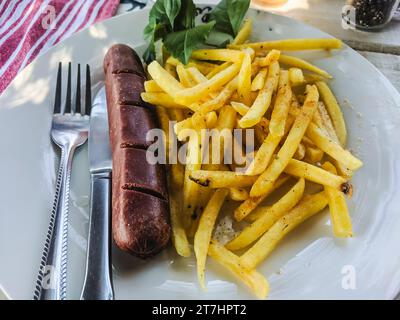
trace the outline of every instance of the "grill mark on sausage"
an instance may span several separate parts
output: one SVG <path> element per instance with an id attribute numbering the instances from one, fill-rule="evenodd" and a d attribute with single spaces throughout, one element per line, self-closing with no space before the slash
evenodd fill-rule
<path id="1" fill-rule="evenodd" d="M 166 200 L 168 200 L 159 193 L 153 190 L 139 186 L 129 183 L 127 183 L 121 187 L 122 190 L 126 190 L 135 191 L 153 196 L 165 201 Z"/>

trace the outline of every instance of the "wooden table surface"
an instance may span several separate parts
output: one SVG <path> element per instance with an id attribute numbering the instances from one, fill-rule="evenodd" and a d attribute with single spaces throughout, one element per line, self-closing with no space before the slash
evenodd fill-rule
<path id="1" fill-rule="evenodd" d="M 265 10 L 280 14 L 296 19 L 313 26 L 334 36 L 342 40 L 365 57 L 379 69 L 393 84 L 400 92 L 400 20 L 393 20 L 382 30 L 378 32 L 366 32 L 357 30 L 345 29 L 342 26 L 342 8 L 346 4 L 346 0 L 290 0 L 284 5 L 277 7 L 270 7 L 263 5 L 260 0 L 254 0 L 251 5 L 255 8 Z"/>

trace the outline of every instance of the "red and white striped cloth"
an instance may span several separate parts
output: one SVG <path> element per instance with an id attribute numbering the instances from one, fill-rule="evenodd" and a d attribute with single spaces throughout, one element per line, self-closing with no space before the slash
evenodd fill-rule
<path id="1" fill-rule="evenodd" d="M 16 75 L 38 55 L 42 54 L 58 42 L 63 40 L 79 30 L 97 22 L 113 16 L 118 8 L 119 0 L 0 0 L 0 95 Z"/>

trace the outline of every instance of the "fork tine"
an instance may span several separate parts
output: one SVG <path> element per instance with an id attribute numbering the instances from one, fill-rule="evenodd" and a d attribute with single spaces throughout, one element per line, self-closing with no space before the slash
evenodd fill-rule
<path id="1" fill-rule="evenodd" d="M 90 69 L 89 65 L 86 65 L 86 86 L 85 105 L 85 109 L 86 115 L 90 115 L 91 111 L 92 102 L 91 89 L 91 78 Z"/>
<path id="2" fill-rule="evenodd" d="M 74 113 L 81 113 L 81 81 L 80 76 L 81 78 L 80 71 L 80 64 L 78 64 L 77 76 L 76 89 L 76 98 L 74 110 Z"/>
<path id="3" fill-rule="evenodd" d="M 71 62 L 69 62 L 68 67 L 68 71 L 67 88 L 66 99 L 64 113 L 71 113 Z"/>
<path id="4" fill-rule="evenodd" d="M 60 62 L 58 67 L 57 78 L 56 89 L 54 107 L 54 114 L 61 113 L 61 94 L 62 76 L 62 63 Z"/>

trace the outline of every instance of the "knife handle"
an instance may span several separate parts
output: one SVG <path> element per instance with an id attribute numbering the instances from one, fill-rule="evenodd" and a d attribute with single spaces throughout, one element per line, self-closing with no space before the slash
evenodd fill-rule
<path id="1" fill-rule="evenodd" d="M 89 233 L 88 240 L 87 255 L 85 279 L 81 296 L 81 300 L 113 300 L 114 296 L 111 269 L 111 218 L 111 172 L 103 173 L 92 173 L 91 178 L 91 197 Z"/>

